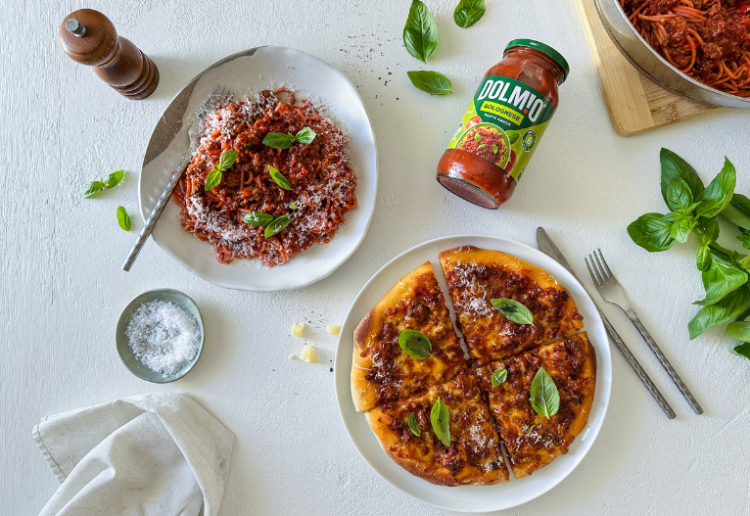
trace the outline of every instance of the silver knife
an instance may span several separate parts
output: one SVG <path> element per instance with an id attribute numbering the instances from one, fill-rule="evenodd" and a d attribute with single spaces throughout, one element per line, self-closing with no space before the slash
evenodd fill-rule
<path id="1" fill-rule="evenodd" d="M 598 306 L 597 309 L 607 332 L 612 340 L 617 346 L 642 382 L 652 396 L 667 415 L 669 419 L 673 419 L 676 415 L 672 408 L 654 384 L 612 325 Z M 537 230 L 537 243 L 540 250 L 557 261 L 562 265 L 580 282 L 580 280 L 574 270 L 562 254 L 549 235 L 544 228 L 540 227 Z"/>

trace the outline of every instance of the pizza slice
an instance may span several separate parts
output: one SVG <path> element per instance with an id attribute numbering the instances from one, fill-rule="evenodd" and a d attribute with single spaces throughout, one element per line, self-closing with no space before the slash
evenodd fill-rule
<path id="1" fill-rule="evenodd" d="M 586 425 L 595 394 L 596 372 L 596 359 L 594 351 L 585 332 L 578 335 L 536 348 L 477 369 L 476 373 L 481 389 L 486 393 L 492 415 L 499 433 L 505 445 L 512 470 L 516 478 L 525 476 L 548 464 L 561 454 L 567 453 L 569 446 Z M 532 389 L 535 395 L 532 399 Z"/>
<path id="2" fill-rule="evenodd" d="M 357 411 L 368 411 L 377 406 L 421 392 L 433 385 L 450 380 L 466 367 L 463 351 L 450 319 L 447 307 L 430 262 L 426 262 L 399 281 L 377 305 L 366 315 L 355 330 L 351 387 L 353 400 Z"/>
<path id="3" fill-rule="evenodd" d="M 467 371 L 449 382 L 431 387 L 427 392 L 398 401 L 387 403 L 367 413 L 366 417 L 370 426 L 385 452 L 398 464 L 410 473 L 434 484 L 450 486 L 465 485 L 486 485 L 509 481 L 509 475 L 502 452 L 499 438 L 493 426 L 490 413 L 477 386 L 477 378 Z"/>
<path id="4" fill-rule="evenodd" d="M 440 257 L 457 317 L 457 327 L 464 335 L 470 355 L 480 365 L 510 356 L 548 341 L 574 333 L 584 328 L 582 319 L 568 291 L 548 273 L 542 269 L 505 253 L 480 249 L 472 246 L 465 246 L 441 252 Z M 493 302 L 502 303 L 514 310 L 513 303 L 519 303 L 529 311 L 533 320 L 525 321 L 495 307 Z"/>

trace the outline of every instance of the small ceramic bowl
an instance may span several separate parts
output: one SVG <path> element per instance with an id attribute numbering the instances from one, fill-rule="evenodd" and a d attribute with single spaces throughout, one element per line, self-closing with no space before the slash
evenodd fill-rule
<path id="1" fill-rule="evenodd" d="M 170 383 L 183 377 L 192 369 L 199 359 L 203 350 L 205 337 L 203 320 L 200 312 L 195 302 L 189 297 L 183 293 L 172 289 L 155 289 L 143 293 L 133 299 L 124 309 L 117 324 L 116 337 L 117 350 L 124 365 L 137 377 L 153 383 Z M 199 349 L 194 359 L 177 372 L 169 375 L 151 370 L 135 356 L 129 344 L 126 330 L 132 314 L 141 305 L 155 300 L 159 300 L 173 303 L 187 310 L 196 320 L 200 335 Z"/>

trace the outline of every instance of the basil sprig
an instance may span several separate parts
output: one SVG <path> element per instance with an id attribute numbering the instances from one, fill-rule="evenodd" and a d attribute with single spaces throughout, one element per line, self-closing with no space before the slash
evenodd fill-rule
<path id="1" fill-rule="evenodd" d="M 545 369 L 541 367 L 536 374 L 531 384 L 530 397 L 530 402 L 534 410 L 539 414 L 549 419 L 558 412 L 559 408 L 560 399 L 558 390 L 554 382 Z"/>
<path id="2" fill-rule="evenodd" d="M 304 127 L 294 135 L 290 133 L 268 133 L 264 138 L 262 142 L 265 145 L 277 149 L 288 149 L 296 142 L 308 145 L 313 141 L 317 133 L 309 127 Z"/>
<path id="3" fill-rule="evenodd" d="M 635 243 L 650 252 L 660 252 L 668 250 L 677 243 L 686 243 L 692 233 L 698 241 L 696 266 L 700 273 L 705 292 L 704 298 L 693 303 L 702 306 L 688 324 L 690 338 L 694 339 L 709 329 L 738 317 L 744 319 L 743 313 L 750 303 L 750 256 L 731 251 L 718 243 L 720 228 L 717 217 L 722 216 L 740 232 L 736 237 L 746 249 L 750 249 L 750 199 L 733 191 L 736 186 L 736 171 L 734 166 L 726 157 L 722 169 L 706 187 L 693 167 L 683 159 L 667 149 L 662 149 L 660 154 L 661 170 L 661 193 L 669 210 L 668 214 L 646 213 L 628 226 L 628 234 Z M 736 334 L 738 326 L 729 325 L 726 330 L 728 335 L 750 342 L 750 336 Z"/>
<path id="4" fill-rule="evenodd" d="M 451 439 L 450 432 L 450 413 L 448 408 L 439 397 L 431 410 L 430 418 L 433 430 L 438 438 L 446 447 L 450 446 Z"/>
<path id="5" fill-rule="evenodd" d="M 432 344 L 428 337 L 422 333 L 416 330 L 407 329 L 401 332 L 398 339 L 399 345 L 403 351 L 413 358 L 421 361 L 431 355 L 432 349 Z"/>
<path id="6" fill-rule="evenodd" d="M 403 42 L 408 53 L 417 59 L 425 63 L 433 55 L 437 48 L 439 39 L 437 24 L 433 16 L 425 4 L 419 0 L 413 0 L 411 5 L 403 32 Z"/>
<path id="7" fill-rule="evenodd" d="M 418 437 L 421 435 L 421 429 L 418 423 L 414 412 L 411 412 L 407 419 L 407 424 L 409 428 L 414 435 Z"/>
<path id="8" fill-rule="evenodd" d="M 446 76 L 438 72 L 432 71 L 408 71 L 407 74 L 413 85 L 420 90 L 431 94 L 432 95 L 444 95 L 452 92 L 452 83 Z"/>
<path id="9" fill-rule="evenodd" d="M 501 368 L 494 371 L 491 375 L 491 383 L 493 387 L 497 387 L 506 381 L 508 372 L 507 373 L 507 369 Z"/>
<path id="10" fill-rule="evenodd" d="M 290 190 L 292 189 L 291 184 L 287 178 L 282 174 L 281 174 L 279 170 L 272 166 L 268 165 L 269 174 L 274 182 L 283 189 Z"/>
<path id="11" fill-rule="evenodd" d="M 253 226 L 260 227 L 264 227 L 269 225 L 275 218 L 271 215 L 266 213 L 260 212 L 248 212 L 243 217 L 243 221 L 248 224 Z"/>
<path id="12" fill-rule="evenodd" d="M 459 27 L 468 28 L 478 21 L 485 13 L 486 9 L 484 0 L 460 0 L 454 11 L 454 21 Z"/>
<path id="13" fill-rule="evenodd" d="M 280 232 L 285 228 L 291 223 L 291 218 L 287 215 L 281 215 L 268 224 L 264 232 L 264 237 L 268 238 Z"/>
<path id="14" fill-rule="evenodd" d="M 513 322 L 520 324 L 533 324 L 533 315 L 529 309 L 523 304 L 511 299 L 503 298 L 491 299 L 491 304 L 507 318 Z"/>
<path id="15" fill-rule="evenodd" d="M 207 175 L 204 187 L 205 191 L 210 191 L 219 185 L 222 179 L 223 172 L 229 169 L 235 162 L 239 154 L 237 151 L 231 150 L 232 151 L 227 151 L 221 154 L 219 162 L 213 170 Z"/>
<path id="16" fill-rule="evenodd" d="M 121 229 L 125 231 L 129 232 L 131 228 L 131 220 L 126 210 L 122 205 L 117 208 L 117 215 L 118 223 Z"/>
<path id="17" fill-rule="evenodd" d="M 111 173 L 105 177 L 95 181 L 90 182 L 86 185 L 82 197 L 88 198 L 104 190 L 113 188 L 121 183 L 124 177 L 124 170 L 120 170 Z"/>

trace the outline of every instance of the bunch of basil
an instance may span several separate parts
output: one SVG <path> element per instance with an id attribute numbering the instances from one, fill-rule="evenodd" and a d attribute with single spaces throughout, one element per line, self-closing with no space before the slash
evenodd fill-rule
<path id="1" fill-rule="evenodd" d="M 696 264 L 701 273 L 706 293 L 705 298 L 694 303 L 701 307 L 688 326 L 691 341 L 710 328 L 736 318 L 736 322 L 728 325 L 725 333 L 743 342 L 734 347 L 733 351 L 750 359 L 750 323 L 743 320 L 750 315 L 750 289 L 748 273 L 750 266 L 750 256 L 726 249 L 717 242 L 720 230 L 717 218 L 720 214 L 739 229 L 739 233 L 736 237 L 746 249 L 750 249 L 750 199 L 734 192 L 736 181 L 736 171 L 732 163 L 726 158 L 723 168 L 706 188 L 697 173 L 687 162 L 671 151 L 662 148 L 660 156 L 661 166 L 661 191 L 670 212 L 666 214 L 647 213 L 628 226 L 628 233 L 635 243 L 650 252 L 661 252 L 669 249 L 678 242 L 685 243 L 691 233 L 696 236 L 700 244 L 697 254 Z"/>

